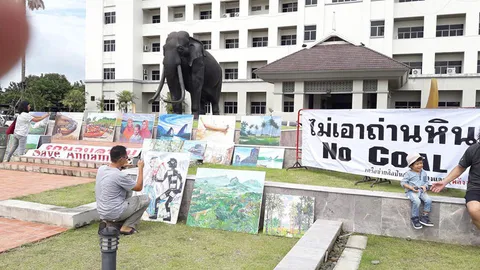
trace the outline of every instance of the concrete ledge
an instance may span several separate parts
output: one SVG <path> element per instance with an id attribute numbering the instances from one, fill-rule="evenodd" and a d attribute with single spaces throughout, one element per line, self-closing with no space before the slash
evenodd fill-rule
<path id="1" fill-rule="evenodd" d="M 27 221 L 36 222 L 54 225 L 71 228 L 77 228 L 92 223 L 93 221 L 100 220 L 96 209 L 96 203 L 92 203 L 73 208 L 69 208 L 23 201 L 15 200 L 6 200 L 4 201 L 0 201 L 0 216 L 7 218 L 12 218 Z"/>
<path id="2" fill-rule="evenodd" d="M 310 227 L 304 235 L 279 263 L 275 268 L 276 270 L 287 269 L 300 269 L 305 270 L 310 269 L 315 270 L 320 266 L 324 259 L 327 251 L 331 249 L 341 230 L 342 222 L 325 220 L 316 220 L 314 224 Z"/>
<path id="3" fill-rule="evenodd" d="M 363 252 L 363 250 L 358 249 L 354 248 L 350 248 L 346 247 L 343 251 L 340 258 L 335 266 L 334 270 L 357 270 L 359 267 Z"/>

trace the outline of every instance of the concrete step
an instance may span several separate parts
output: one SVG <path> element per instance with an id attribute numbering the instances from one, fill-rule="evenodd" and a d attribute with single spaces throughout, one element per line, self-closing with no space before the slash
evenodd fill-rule
<path id="1" fill-rule="evenodd" d="M 87 168 L 96 169 L 103 165 L 107 164 L 109 164 L 104 162 L 82 161 L 77 161 L 58 159 L 54 159 L 38 157 L 26 157 L 22 156 L 20 157 L 12 157 L 12 161 L 15 162 L 29 163 L 38 164 L 46 164 L 60 166 L 74 167 Z"/>
<path id="2" fill-rule="evenodd" d="M 89 178 L 95 178 L 96 176 L 97 169 L 93 168 L 74 167 L 70 166 L 60 165 L 55 165 L 39 163 L 19 162 L 5 162 L 0 164 L 0 169 L 16 171 L 31 172 L 51 174 L 70 176 L 82 177 Z"/>

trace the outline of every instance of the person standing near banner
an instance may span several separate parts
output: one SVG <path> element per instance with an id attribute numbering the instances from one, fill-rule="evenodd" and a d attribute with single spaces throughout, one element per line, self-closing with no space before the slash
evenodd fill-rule
<path id="1" fill-rule="evenodd" d="M 432 183 L 431 191 L 437 193 L 443 190 L 447 184 L 461 176 L 467 168 L 470 168 L 468 178 L 467 190 L 465 198 L 466 202 L 466 207 L 474 225 L 480 230 L 480 143 L 476 143 L 468 147 L 458 164 L 441 182 Z"/>

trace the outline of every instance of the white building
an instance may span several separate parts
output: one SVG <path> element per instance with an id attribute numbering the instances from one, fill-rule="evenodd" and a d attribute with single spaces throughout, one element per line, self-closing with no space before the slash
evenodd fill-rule
<path id="1" fill-rule="evenodd" d="M 427 101 L 431 78 L 438 78 L 440 107 L 474 107 L 480 104 L 480 1 L 436 0 L 241 0 L 233 1 L 211 0 L 87 0 L 86 19 L 86 89 L 88 93 L 87 110 L 97 110 L 96 100 L 104 95 L 107 110 L 118 109 L 115 99 L 118 92 L 125 90 L 133 91 L 137 95 L 136 112 L 160 112 L 159 104 L 147 104 L 157 88 L 162 68 L 162 47 L 168 34 L 173 31 L 185 30 L 201 41 L 222 66 L 225 78 L 220 106 L 222 113 L 239 115 L 268 114 L 270 108 L 287 118 L 294 119 L 299 108 L 325 108 L 325 100 L 336 94 L 343 96 L 329 103 L 328 108 L 399 108 L 424 106 Z M 362 45 L 412 66 L 411 76 L 399 76 L 400 83 L 390 83 L 392 78 L 377 77 L 374 73 L 360 77 L 341 71 L 342 76 L 328 77 L 302 76 L 287 78 L 269 75 L 268 82 L 258 79 L 251 71 L 302 49 L 304 43 L 308 49 L 319 41 L 328 39 L 333 30 L 340 38 L 356 45 Z M 323 82 L 331 85 L 343 85 L 340 91 L 333 89 L 310 91 L 307 85 Z M 292 82 L 295 88 L 285 90 Z M 162 94 L 169 90 L 166 84 Z"/>

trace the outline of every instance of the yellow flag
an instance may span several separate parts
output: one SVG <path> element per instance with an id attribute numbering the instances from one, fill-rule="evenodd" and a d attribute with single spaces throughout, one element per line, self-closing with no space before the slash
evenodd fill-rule
<path id="1" fill-rule="evenodd" d="M 437 79 L 433 78 L 431 80 L 431 84 L 429 96 L 427 104 L 425 108 L 438 108 L 439 96 Z"/>

